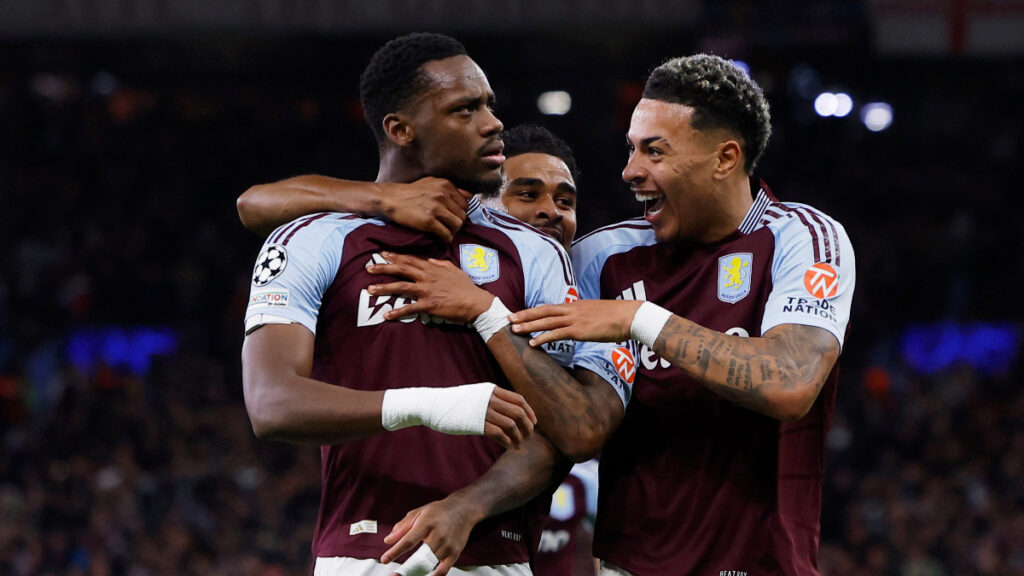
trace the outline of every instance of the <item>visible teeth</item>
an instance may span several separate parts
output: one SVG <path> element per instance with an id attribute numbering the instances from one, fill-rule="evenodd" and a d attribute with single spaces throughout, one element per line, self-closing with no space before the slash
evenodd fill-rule
<path id="1" fill-rule="evenodd" d="M 658 193 L 654 192 L 635 192 L 635 197 L 637 201 L 643 202 L 651 200 L 656 200 L 662 197 L 662 195 Z"/>

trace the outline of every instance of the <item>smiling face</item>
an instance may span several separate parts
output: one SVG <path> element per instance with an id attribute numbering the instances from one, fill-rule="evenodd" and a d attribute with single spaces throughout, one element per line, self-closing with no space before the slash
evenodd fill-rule
<path id="1" fill-rule="evenodd" d="M 690 106 L 643 98 L 634 109 L 627 138 L 629 159 L 622 175 L 637 199 L 645 203 L 645 218 L 653 225 L 657 242 L 688 241 L 708 242 L 721 238 L 720 201 L 715 175 L 724 134 L 718 130 L 703 132 L 694 129 L 691 124 L 694 109 Z"/>
<path id="2" fill-rule="evenodd" d="M 462 55 L 428 62 L 420 69 L 429 81 L 429 87 L 413 101 L 407 114 L 410 128 L 413 134 L 410 150 L 426 175 L 448 178 L 458 186 L 476 193 L 493 194 L 501 185 L 501 168 L 504 161 L 503 146 L 500 135 L 503 125 L 493 113 L 494 95 L 483 71 L 467 56 Z"/>
<path id="3" fill-rule="evenodd" d="M 506 184 L 500 199 L 510 215 L 535 227 L 555 239 L 568 249 L 576 233 L 576 204 L 577 194 L 573 177 L 565 162 L 556 156 L 540 153 L 524 153 L 508 158 L 505 163 Z"/>

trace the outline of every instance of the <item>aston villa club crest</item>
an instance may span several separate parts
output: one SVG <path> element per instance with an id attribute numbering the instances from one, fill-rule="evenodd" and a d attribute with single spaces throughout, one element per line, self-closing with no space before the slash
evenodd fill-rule
<path id="1" fill-rule="evenodd" d="M 751 285 L 751 275 L 752 253 L 734 253 L 719 258 L 718 266 L 719 270 L 718 279 L 718 297 L 721 301 L 731 304 L 738 302 L 749 294 Z"/>
<path id="2" fill-rule="evenodd" d="M 460 248 L 460 266 L 476 284 L 483 284 L 495 281 L 499 278 L 500 274 L 499 258 L 496 250 L 475 244 L 462 244 Z"/>

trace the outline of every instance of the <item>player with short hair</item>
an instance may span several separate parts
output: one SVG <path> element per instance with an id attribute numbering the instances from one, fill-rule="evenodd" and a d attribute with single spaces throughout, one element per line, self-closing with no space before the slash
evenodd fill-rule
<path id="1" fill-rule="evenodd" d="M 485 209 L 474 199 L 467 204 L 467 220 L 449 244 L 382 220 L 335 213 L 320 213 L 296 219 L 271 233 L 258 261 L 246 321 L 247 336 L 243 348 L 243 379 L 246 404 L 254 429 L 260 437 L 323 444 L 323 498 L 313 545 L 317 574 L 371 574 L 445 572 L 457 562 L 470 574 L 526 574 L 548 501 L 520 508 L 519 486 L 536 486 L 535 495 L 556 477 L 517 480 L 501 468 L 529 469 L 518 460 L 543 461 L 547 470 L 555 470 L 559 456 L 546 438 L 530 433 L 537 417 L 520 396 L 489 383 L 510 384 L 536 395 L 535 378 L 579 396 L 581 387 L 544 352 L 512 353 L 506 311 L 475 319 L 471 328 L 412 313 L 395 322 L 384 322 L 386 314 L 404 300 L 374 291 L 369 271 L 386 272 L 392 249 L 428 257 L 438 268 L 456 261 L 487 293 L 514 308 L 561 301 L 574 292 L 571 267 L 561 246 L 511 218 Z M 380 182 L 411 182 L 429 175 L 444 178 L 465 189 L 486 194 L 498 188 L 502 161 L 501 124 L 491 111 L 493 96 L 485 75 L 455 40 L 437 34 L 414 34 L 391 41 L 375 54 L 360 85 L 365 102 L 381 91 L 401 96 L 366 110 L 369 122 L 379 118 Z M 452 545 L 426 533 L 422 547 L 400 568 L 382 536 L 410 509 L 454 492 L 486 472 L 506 483 L 517 504 L 495 503 L 484 512 L 492 516 Z M 616 391 L 627 389 L 627 383 L 609 382 L 589 369 L 611 374 L 599 346 L 559 355 L 564 364 L 573 359 L 590 388 L 617 398 L 611 410 L 623 411 Z M 558 429 L 550 436 L 561 451 L 583 457 L 600 446 L 593 438 Z M 593 414 L 574 416 L 583 427 L 602 429 Z M 484 438 L 483 434 L 517 450 L 504 451 Z M 417 389 L 402 388 L 412 379 Z M 379 361 L 393 352 L 394 361 Z"/>
<path id="2" fill-rule="evenodd" d="M 578 240 L 572 249 L 583 300 L 570 304 L 544 307 L 513 314 L 514 330 L 521 333 L 550 330 L 533 340 L 537 346 L 556 339 L 619 341 L 631 338 L 641 344 L 634 392 L 621 425 L 602 453 L 595 553 L 602 561 L 602 574 L 660 576 L 687 574 L 816 575 L 825 441 L 834 410 L 840 349 L 845 339 L 855 281 L 855 253 L 841 224 L 808 205 L 778 201 L 763 183 L 752 188 L 750 178 L 770 135 L 769 107 L 758 85 L 727 59 L 701 54 L 667 61 L 651 73 L 627 134 L 630 156 L 622 176 L 645 209 L 645 217 L 605 227 Z"/>
<path id="3" fill-rule="evenodd" d="M 484 204 L 508 213 L 560 242 L 568 251 L 576 232 L 576 217 L 578 169 L 570 146 L 545 128 L 533 125 L 520 125 L 502 133 L 506 158 L 503 168 L 505 180 L 499 197 L 479 197 Z M 256 201 L 239 201 L 240 212 L 245 211 L 243 222 L 272 222 L 280 214 L 299 215 L 324 209 L 341 207 L 354 212 L 366 207 L 360 200 L 380 193 L 375 184 L 310 175 L 291 178 L 285 181 L 252 187 L 243 196 L 262 195 Z M 596 460 L 575 465 L 552 497 L 551 513 L 543 531 L 533 567 L 537 574 L 558 574 L 574 564 L 576 538 L 584 522 L 592 522 L 596 502 L 597 470 Z M 396 206 L 395 214 L 410 226 L 429 233 L 440 221 L 415 220 L 403 212 L 409 206 Z M 556 354 L 566 343 L 553 342 L 545 349 Z M 393 188 L 398 191 L 419 186 L 420 182 L 409 184 L 395 184 Z M 298 202 L 289 201 L 296 189 L 300 189 Z M 445 205 L 438 201 L 437 210 L 446 210 Z"/>

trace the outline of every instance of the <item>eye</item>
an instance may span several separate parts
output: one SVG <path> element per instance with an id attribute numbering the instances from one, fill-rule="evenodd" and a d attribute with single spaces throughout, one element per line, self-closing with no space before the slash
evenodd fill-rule
<path id="1" fill-rule="evenodd" d="M 561 197 L 556 199 L 556 203 L 561 207 L 568 209 L 575 209 L 576 203 L 574 198 L 568 197 Z"/>
<path id="2" fill-rule="evenodd" d="M 525 201 L 532 201 L 537 198 L 537 194 L 535 191 L 526 189 L 515 192 L 515 196 L 519 199 Z"/>
<path id="3" fill-rule="evenodd" d="M 663 151 L 659 148 L 655 147 L 649 147 L 648 150 L 648 155 L 652 157 L 659 157 L 663 155 Z"/>

